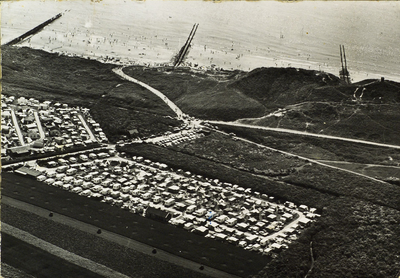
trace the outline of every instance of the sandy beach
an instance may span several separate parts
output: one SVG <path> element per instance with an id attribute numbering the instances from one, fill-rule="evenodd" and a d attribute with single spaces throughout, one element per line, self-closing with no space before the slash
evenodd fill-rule
<path id="1" fill-rule="evenodd" d="M 291 67 L 318 70 L 338 75 L 340 67 L 339 44 L 345 44 L 349 70 L 353 81 L 384 76 L 387 79 L 400 81 L 400 74 L 397 70 L 400 49 L 396 40 L 392 35 L 396 26 L 387 22 L 376 23 L 380 16 L 372 17 L 370 5 L 353 3 L 353 5 L 328 3 L 330 9 L 324 10 L 319 4 L 305 3 L 298 3 L 299 12 L 296 12 L 293 6 L 280 3 L 221 3 L 165 1 L 157 3 L 151 2 L 119 1 L 116 5 L 112 2 L 92 3 L 87 1 L 37 2 L 18 1 L 2 4 L 2 42 L 7 42 L 60 12 L 66 11 L 62 17 L 20 45 L 71 56 L 78 56 L 116 64 L 158 66 L 169 63 L 185 42 L 194 23 L 200 24 L 185 64 L 194 67 L 215 67 L 231 70 L 238 69 L 248 71 L 258 67 Z M 333 26 L 351 19 L 355 15 L 360 16 L 359 24 L 352 22 L 352 28 L 339 28 Z M 364 30 L 362 25 L 368 16 L 370 24 L 369 30 Z M 379 5 L 387 10 L 393 8 L 394 4 Z M 396 17 L 394 13 L 388 12 L 387 17 Z M 357 14 L 355 4 L 363 14 Z M 324 29 L 319 26 L 324 20 Z M 363 40 L 358 40 L 361 35 L 365 36 Z M 379 32 L 379 41 L 375 37 Z M 328 17 L 328 10 L 333 14 Z M 325 27 L 330 31 L 324 32 Z M 341 17 L 335 18 L 339 13 Z"/>

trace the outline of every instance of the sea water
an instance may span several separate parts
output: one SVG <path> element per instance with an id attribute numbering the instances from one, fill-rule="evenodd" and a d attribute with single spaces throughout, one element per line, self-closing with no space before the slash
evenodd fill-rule
<path id="1" fill-rule="evenodd" d="M 93 1 L 40 1 L 13 1 L 1 3 L 1 31 L 2 45 L 29 30 L 60 12 L 64 12 L 63 16 L 20 45 L 47 51 L 111 61 L 127 64 L 157 65 L 170 62 L 184 44 L 194 23 L 200 23 L 186 61 L 199 67 L 207 67 L 214 66 L 226 69 L 239 69 L 248 71 L 258 67 L 292 67 L 326 71 L 337 75 L 341 67 L 339 49 L 339 45 L 345 45 L 348 69 L 354 81 L 369 78 L 379 78 L 383 76 L 388 79 L 400 81 L 400 3 L 391 1 L 369 2 L 326 1 L 322 2 L 310 1 L 294 3 L 267 1 L 225 1 L 221 2 L 201 1 L 169 1 L 153 0 L 147 1 L 115 0 Z"/>

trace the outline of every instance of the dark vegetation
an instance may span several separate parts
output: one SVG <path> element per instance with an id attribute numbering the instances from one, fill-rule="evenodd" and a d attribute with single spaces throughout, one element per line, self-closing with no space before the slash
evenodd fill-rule
<path id="1" fill-rule="evenodd" d="M 173 130 L 173 128 L 181 125 L 181 122 L 170 116 L 165 116 L 154 114 L 150 112 L 142 111 L 134 109 L 130 109 L 118 106 L 110 106 L 108 101 L 105 99 L 100 99 L 96 104 L 92 106 L 91 114 L 96 121 L 100 123 L 103 130 L 111 142 L 115 142 L 123 136 L 127 138 L 132 137 L 128 131 L 135 130 L 135 133 L 133 137 L 147 137 L 154 134 L 161 134 Z"/>
<path id="2" fill-rule="evenodd" d="M 152 145 L 134 144 L 119 149 L 131 155 L 139 155 L 165 163 L 174 168 L 179 168 L 213 178 L 218 178 L 223 181 L 235 183 L 277 197 L 279 201 L 288 200 L 298 203 L 318 208 L 322 216 L 312 227 L 306 230 L 301 234 L 300 239 L 291 244 L 290 248 L 269 263 L 256 277 L 305 277 L 311 265 L 309 242 L 313 242 L 315 264 L 312 271 L 308 277 L 393 277 L 400 269 L 400 253 L 399 248 L 400 242 L 397 236 L 399 230 L 400 218 L 399 191 L 397 186 L 378 182 L 368 179 L 313 164 L 309 164 L 279 181 L 274 181 L 198 157 L 193 155 L 193 148 L 184 147 L 180 152 Z M 236 158 L 224 156 L 225 164 L 235 163 Z M 202 156 L 213 156 L 217 153 L 205 152 L 213 149 L 204 148 Z M 228 146 L 233 143 L 226 139 Z M 218 147 L 221 143 L 215 143 Z"/>
<path id="3" fill-rule="evenodd" d="M 2 262 L 12 266 L 21 270 L 28 275 L 33 275 L 30 277 L 51 278 L 53 277 L 66 278 L 74 277 L 79 278 L 99 278 L 103 277 L 84 268 L 66 261 L 43 250 L 18 239 L 8 234 L 2 233 Z"/>
<path id="4" fill-rule="evenodd" d="M 170 147 L 170 149 L 189 154 L 212 161 L 230 166 L 240 170 L 244 170 L 252 173 L 265 175 L 271 177 L 285 176 L 296 171 L 300 167 L 304 166 L 306 162 L 295 157 L 289 156 L 249 143 L 236 141 L 229 136 L 217 132 L 213 132 L 209 135 L 195 140 Z"/>
<path id="5" fill-rule="evenodd" d="M 310 243 L 312 240 L 315 264 L 313 269 L 307 277 L 372 277 L 396 277 L 400 269 L 400 254 L 399 250 L 400 242 L 397 235 L 400 231 L 400 212 L 396 210 L 347 197 L 338 197 L 326 204 L 323 215 L 312 227 L 304 231 L 298 240 L 292 244 L 290 248 L 266 266 L 256 277 L 260 278 L 269 277 L 305 277 L 311 265 L 310 250 Z"/>
<path id="6" fill-rule="evenodd" d="M 332 160 L 353 162 L 357 163 L 389 165 L 396 166 L 400 164 L 400 150 L 396 149 L 361 144 L 330 139 L 305 136 L 301 135 L 262 130 L 255 130 L 250 128 L 219 125 L 219 128 L 229 133 L 232 132 L 239 136 L 264 145 L 270 147 L 302 156 L 318 160 Z"/>
<path id="7" fill-rule="evenodd" d="M 163 93 L 174 102 L 186 113 L 199 118 L 212 119 L 233 120 L 244 117 L 255 117 L 262 116 L 266 109 L 257 101 L 245 95 L 238 90 L 226 88 L 228 84 L 238 78 L 244 73 L 238 72 L 233 72 L 205 73 L 188 70 L 172 71 L 163 71 L 155 69 L 150 69 L 136 66 L 123 69 L 125 73 L 157 89 Z"/>
<path id="8" fill-rule="evenodd" d="M 90 108 L 94 119 L 101 125 L 109 139 L 115 142 L 123 135 L 127 134 L 129 129 L 137 128 L 140 137 L 171 130 L 175 126 L 181 125 L 179 121 L 167 117 L 175 116 L 168 106 L 159 98 L 140 86 L 124 80 L 111 71 L 115 65 L 101 63 L 96 61 L 63 56 L 23 47 L 2 47 L 2 85 L 3 93 L 16 96 L 32 97 L 42 101 L 47 100 L 64 103 L 74 106 L 82 106 Z M 124 113 L 116 112 L 120 110 Z M 124 119 L 119 119 L 120 115 Z"/>
<path id="9" fill-rule="evenodd" d="M 250 72 L 245 76 L 229 85 L 228 88 L 236 89 L 241 91 L 246 95 L 256 99 L 266 106 L 271 109 L 297 103 L 308 100 L 340 101 L 343 97 L 343 93 L 337 90 L 330 90 L 326 93 L 320 91 L 321 87 L 329 87 L 338 85 L 340 82 L 338 78 L 332 74 L 322 73 L 308 70 L 291 68 L 259 68 Z"/>
<path id="10" fill-rule="evenodd" d="M 135 275 L 146 278 L 171 277 L 206 278 L 207 276 L 161 260 L 149 252 L 149 254 L 143 254 L 125 246 L 121 246 L 113 242 L 104 239 L 98 236 L 55 222 L 50 219 L 46 219 L 35 214 L 2 204 L 2 221 L 20 229 L 24 230 L 37 237 L 66 250 L 111 268 L 112 269 L 129 276 Z M 5 262 L 16 258 L 10 258 L 5 247 L 3 247 L 2 261 Z M 48 278 L 60 277 L 61 273 L 56 273 L 52 276 Z M 51 264 L 51 261 L 45 260 L 46 265 Z M 69 278 L 79 276 L 70 275 Z M 3 239 L 5 245 L 7 239 Z M 17 268 L 22 266 L 16 265 Z"/>

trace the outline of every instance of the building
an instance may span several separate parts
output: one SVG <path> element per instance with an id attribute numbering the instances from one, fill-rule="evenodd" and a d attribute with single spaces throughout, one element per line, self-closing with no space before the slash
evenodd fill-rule
<path id="1" fill-rule="evenodd" d="M 14 157 L 18 156 L 22 156 L 30 154 L 29 147 L 30 146 L 20 146 L 16 147 L 7 149 L 9 155 Z"/>
<path id="2" fill-rule="evenodd" d="M 41 175 L 41 172 L 33 169 L 28 168 L 24 166 L 20 168 L 16 170 L 15 169 L 15 173 L 29 177 L 36 179 L 37 177 Z"/>

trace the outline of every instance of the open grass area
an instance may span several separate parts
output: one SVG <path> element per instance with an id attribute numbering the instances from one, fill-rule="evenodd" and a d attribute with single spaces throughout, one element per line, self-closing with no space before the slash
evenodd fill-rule
<path id="1" fill-rule="evenodd" d="M 51 278 L 53 277 L 68 278 L 72 277 L 81 278 L 100 278 L 101 276 L 86 269 L 66 261 L 30 244 L 24 242 L 8 234 L 2 233 L 2 261 L 12 266 L 21 270 L 26 274 L 35 277 Z M 7 278 L 12 276 L 3 276 Z"/>
<path id="2" fill-rule="evenodd" d="M 33 235 L 59 247 L 86 258 L 101 264 L 126 275 L 135 277 L 136 276 L 148 278 L 169 277 L 176 275 L 179 277 L 198 278 L 206 278 L 208 276 L 158 259 L 156 255 L 151 253 L 145 254 L 109 241 L 102 238 L 73 228 L 67 225 L 60 224 L 48 219 L 43 218 L 32 213 L 28 212 L 9 206 L 2 204 L 2 220 L 13 226 L 26 231 Z M 8 253 L 3 253 L 3 262 L 13 258 L 8 258 Z M 60 277 L 55 274 L 51 277 Z M 68 276 L 71 277 L 79 277 L 77 276 Z"/>
<path id="3" fill-rule="evenodd" d="M 239 136 L 267 146 L 317 160 L 331 160 L 344 161 L 367 164 L 379 164 L 396 166 L 400 164 L 400 150 L 383 147 L 374 146 L 323 138 L 319 138 L 293 134 L 282 133 L 274 131 L 260 130 L 253 130 L 249 128 L 226 126 L 220 126 L 220 128 L 227 132 L 233 132 Z"/>
<path id="4" fill-rule="evenodd" d="M 306 164 L 307 162 L 291 156 L 286 155 L 260 147 L 250 143 L 235 140 L 231 137 L 217 132 L 212 132 L 210 135 L 177 145 L 171 147 L 171 149 L 190 154 L 219 163 L 225 164 L 234 168 L 272 177 L 277 176 L 285 176 Z"/>
<path id="5" fill-rule="evenodd" d="M 400 110 L 399 104 L 394 103 L 388 104 L 380 104 L 372 103 L 365 104 L 333 102 L 314 102 L 307 100 L 306 102 L 294 105 L 287 105 L 279 116 L 274 116 L 257 119 L 247 119 L 239 120 L 243 123 L 262 126 L 286 128 L 314 133 L 331 135 L 390 144 L 400 144 L 399 135 L 400 137 Z"/>
<path id="6" fill-rule="evenodd" d="M 141 81 L 146 83 L 164 93 L 167 97 L 173 101 L 186 113 L 199 118 L 208 119 L 214 119 L 231 120 L 249 116 L 262 116 L 266 109 L 256 100 L 249 97 L 237 90 L 227 88 L 227 85 L 244 73 L 239 72 L 205 73 L 189 70 L 165 71 L 134 66 L 123 69 L 125 73 Z"/>

